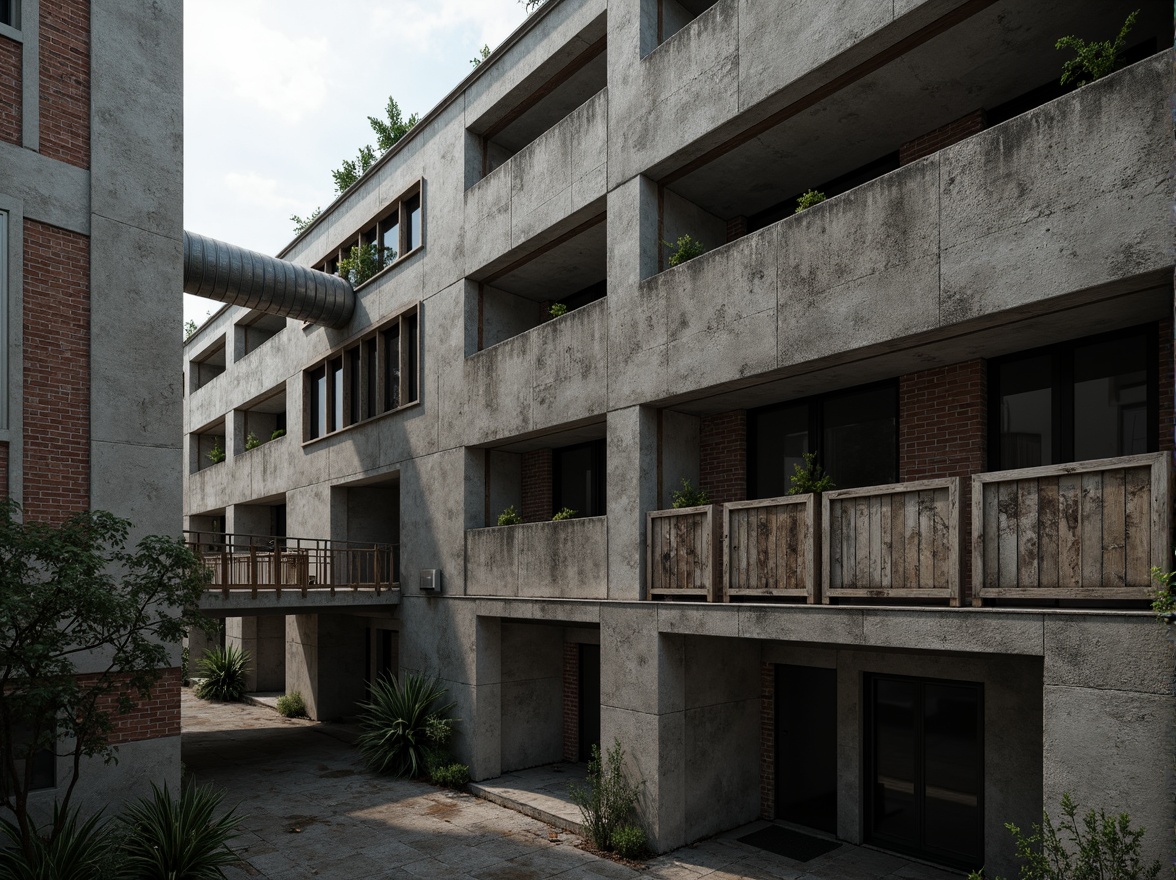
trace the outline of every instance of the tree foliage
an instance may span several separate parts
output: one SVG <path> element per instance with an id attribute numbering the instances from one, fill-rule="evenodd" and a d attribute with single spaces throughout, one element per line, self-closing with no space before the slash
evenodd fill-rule
<path id="1" fill-rule="evenodd" d="M 476 56 L 470 60 L 471 66 L 475 68 L 488 58 L 491 53 L 491 50 L 488 44 L 484 44 L 478 51 Z"/>
<path id="2" fill-rule="evenodd" d="M 393 146 L 419 122 L 419 115 L 414 113 L 405 120 L 401 109 L 395 99 L 390 96 L 385 109 L 385 119 L 369 116 L 368 121 L 377 138 L 377 148 L 367 144 L 360 147 L 357 156 L 354 160 L 344 160 L 341 167 L 332 171 L 337 195 L 341 194 L 349 188 L 373 165 L 377 158 Z M 300 218 L 293 214 L 291 219 L 299 224 Z M 316 214 L 307 219 L 312 220 Z"/>
<path id="3" fill-rule="evenodd" d="M 1080 87 L 1103 77 L 1117 70 L 1122 63 L 1120 56 L 1125 48 L 1128 35 L 1137 20 L 1139 9 L 1128 15 L 1115 40 L 1095 41 L 1088 42 L 1073 35 L 1062 37 L 1055 44 L 1056 50 L 1071 49 L 1077 54 L 1064 63 L 1060 84 L 1065 85 L 1072 83 Z"/>
<path id="4" fill-rule="evenodd" d="M 56 774 L 65 783 L 50 830 L 39 829 L 50 843 L 61 834 L 85 759 L 116 760 L 117 749 L 108 741 L 118 716 L 130 712 L 139 700 L 147 699 L 171 659 L 170 651 L 189 627 L 214 628 L 196 609 L 209 576 L 198 558 L 178 539 L 156 536 L 144 537 L 131 552 L 126 547 L 130 523 L 102 510 L 76 514 L 60 525 L 23 521 L 19 505 L 9 499 L 0 503 L 0 784 L 0 812 L 12 813 L 25 855 L 31 857 L 37 832 L 28 815 L 28 795 L 34 784 L 35 755 L 47 749 L 67 762 L 68 774 Z"/>
<path id="5" fill-rule="evenodd" d="M 309 214 L 305 218 L 295 214 L 291 214 L 289 219 L 295 224 L 294 231 L 295 235 L 299 235 L 309 227 L 321 214 L 322 210 L 321 206 L 318 206 Z"/>

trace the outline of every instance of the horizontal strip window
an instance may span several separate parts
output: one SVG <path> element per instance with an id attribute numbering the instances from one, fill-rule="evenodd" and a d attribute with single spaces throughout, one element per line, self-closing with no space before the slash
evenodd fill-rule
<path id="1" fill-rule="evenodd" d="M 418 181 L 368 224 L 339 245 L 334 252 L 314 267 L 329 274 L 337 274 L 348 279 L 355 286 L 359 286 L 381 271 L 421 249 L 424 243 L 423 200 L 423 181 Z"/>
<path id="2" fill-rule="evenodd" d="M 417 403 L 419 398 L 419 306 L 413 306 L 314 365 L 304 372 L 304 441 L 311 441 L 363 422 Z"/>

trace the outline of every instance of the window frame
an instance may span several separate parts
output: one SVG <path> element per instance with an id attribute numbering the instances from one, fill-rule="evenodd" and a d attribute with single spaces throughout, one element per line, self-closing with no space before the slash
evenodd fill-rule
<path id="1" fill-rule="evenodd" d="M 1001 394 L 1000 371 L 1004 364 L 1036 357 L 1048 357 L 1051 363 L 1051 396 L 1052 466 L 1075 462 L 1074 351 L 1078 348 L 1143 335 L 1145 340 L 1145 359 L 1147 378 L 1147 452 L 1159 451 L 1159 325 L 1157 321 L 1118 330 L 1073 339 L 1008 354 L 988 361 L 987 404 L 987 456 L 989 472 L 1014 469 L 1001 460 Z"/>
<path id="2" fill-rule="evenodd" d="M 10 29 L 19 33 L 21 30 L 21 0 L 8 0 L 10 13 L 9 17 L 10 21 L 5 21 L 3 17 L 0 17 L 0 28 Z"/>
<path id="3" fill-rule="evenodd" d="M 823 469 L 827 468 L 824 446 L 824 416 L 823 407 L 826 402 L 839 397 L 891 388 L 894 396 L 895 448 L 893 464 L 894 482 L 899 482 L 901 459 L 901 404 L 899 382 L 897 377 L 771 404 L 749 410 L 746 430 L 747 444 L 746 491 L 747 499 L 759 499 L 756 489 L 758 481 L 758 459 L 759 443 L 756 435 L 759 415 L 803 405 L 808 408 L 807 431 L 809 439 L 809 451 L 816 453 L 816 462 Z"/>
<path id="4" fill-rule="evenodd" d="M 303 445 L 311 443 L 420 404 L 420 306 L 418 302 L 349 340 L 303 370 Z M 397 355 L 397 385 L 399 394 L 395 407 L 387 404 L 387 335 L 395 329 L 401 340 L 409 339 L 410 345 L 399 345 Z M 316 403 L 314 385 L 321 375 L 325 381 L 325 419 L 320 432 L 316 432 L 317 420 L 314 410 Z M 335 369 L 341 371 L 342 401 L 338 400 L 338 391 L 332 376 Z M 341 411 L 342 423 L 336 425 L 334 416 Z M 376 382 L 375 390 L 370 387 L 373 375 Z M 372 356 L 377 360 L 372 371 Z"/>
<path id="5" fill-rule="evenodd" d="M 416 181 L 376 215 L 343 241 L 312 268 L 330 274 L 337 274 L 340 261 L 349 256 L 352 247 L 375 244 L 377 249 L 377 272 L 357 286 L 362 286 L 373 280 L 385 271 L 395 266 L 424 249 L 426 242 L 424 178 Z M 397 226 L 398 251 L 395 257 L 386 260 L 383 240 L 386 232 Z M 419 245 L 411 247 L 412 231 L 409 227 L 410 205 L 414 202 L 419 215 Z"/>

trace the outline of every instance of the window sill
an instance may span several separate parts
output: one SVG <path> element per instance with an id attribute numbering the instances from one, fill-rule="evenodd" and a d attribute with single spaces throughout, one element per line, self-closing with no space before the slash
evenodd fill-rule
<path id="1" fill-rule="evenodd" d="M 354 288 L 356 292 L 366 287 L 382 277 L 391 270 L 396 268 L 411 258 L 423 251 L 424 243 L 413 249 L 398 257 L 378 272 Z"/>
<path id="2" fill-rule="evenodd" d="M 16 42 L 23 44 L 24 40 L 22 31 L 11 26 L 0 23 L 0 36 L 8 38 Z"/>
<path id="3" fill-rule="evenodd" d="M 304 440 L 301 444 L 303 448 L 340 436 L 352 431 L 375 423 L 385 418 L 420 406 L 420 399 L 414 401 L 372 417 L 325 434 L 321 436 Z"/>

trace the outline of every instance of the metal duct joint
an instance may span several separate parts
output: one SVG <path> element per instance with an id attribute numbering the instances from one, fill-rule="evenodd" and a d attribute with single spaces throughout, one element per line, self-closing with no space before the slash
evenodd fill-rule
<path id="1" fill-rule="evenodd" d="M 190 232 L 184 231 L 184 292 L 225 303 L 336 328 L 347 326 L 355 307 L 355 295 L 351 284 L 345 279 Z"/>

